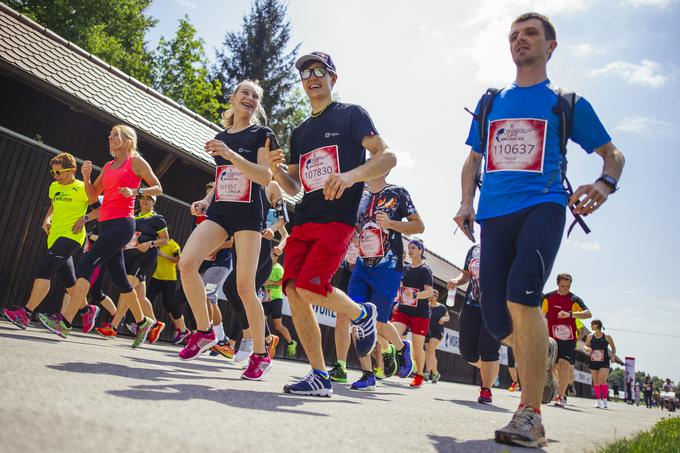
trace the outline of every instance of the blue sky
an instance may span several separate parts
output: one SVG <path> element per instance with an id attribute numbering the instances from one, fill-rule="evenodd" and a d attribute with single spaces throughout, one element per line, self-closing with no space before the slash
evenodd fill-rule
<path id="1" fill-rule="evenodd" d="M 510 84 L 515 76 L 506 38 L 512 18 L 531 9 L 549 15 L 557 27 L 558 47 L 547 69 L 550 79 L 563 87 L 578 92 L 590 101 L 627 161 L 620 189 L 588 222 L 593 231 L 588 237 L 577 228 L 563 245 L 545 290 L 555 288 L 554 275 L 566 271 L 574 276 L 573 290 L 604 323 L 623 355 L 636 357 L 638 368 L 679 381 L 680 365 L 671 359 L 680 352 L 680 300 L 674 281 L 679 278 L 680 235 L 676 232 L 680 219 L 676 174 L 680 166 L 677 134 L 680 124 L 680 65 L 679 0 L 627 0 L 593 1 L 571 0 L 450 2 L 372 1 L 346 0 L 342 2 L 290 0 L 288 13 L 292 24 L 292 44 L 302 43 L 301 51 L 322 50 L 332 55 L 340 72 L 336 90 L 343 101 L 361 104 L 370 112 L 382 136 L 399 157 L 398 167 L 391 173 L 391 181 L 408 188 L 427 226 L 423 238 L 429 248 L 460 265 L 470 243 L 459 233 L 454 236 L 452 217 L 460 201 L 460 169 L 469 149 L 464 145 L 471 119 L 462 107 L 473 107 L 486 87 Z M 245 0 L 156 0 L 148 12 L 161 21 L 149 36 L 152 48 L 161 35 L 173 36 L 179 18 L 186 14 L 197 28 L 211 59 L 227 31 L 237 30 L 251 3 Z M 601 174 L 601 158 L 588 155 L 573 143 L 569 148 L 569 177 L 574 185 L 592 182 Z"/>

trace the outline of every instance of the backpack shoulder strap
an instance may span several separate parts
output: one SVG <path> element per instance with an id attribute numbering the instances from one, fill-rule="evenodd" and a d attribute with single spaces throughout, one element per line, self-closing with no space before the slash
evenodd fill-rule
<path id="1" fill-rule="evenodd" d="M 485 126 L 495 98 L 502 89 L 490 87 L 486 91 L 482 96 L 478 104 L 480 108 L 476 114 L 465 107 L 465 110 L 473 116 L 477 122 L 478 132 L 480 139 L 480 149 L 482 154 L 484 154 L 484 150 L 486 146 L 487 134 L 487 129 Z M 477 170 L 477 175 L 475 181 L 476 186 L 481 189 L 481 166 Z"/>

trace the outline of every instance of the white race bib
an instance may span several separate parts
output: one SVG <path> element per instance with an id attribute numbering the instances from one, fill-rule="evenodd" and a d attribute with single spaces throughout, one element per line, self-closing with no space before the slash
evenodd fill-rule
<path id="1" fill-rule="evenodd" d="M 124 250 L 128 250 L 136 248 L 139 245 L 138 240 L 141 234 L 141 232 L 135 231 L 131 240 L 125 245 Z"/>
<path id="2" fill-rule="evenodd" d="M 405 287 L 401 287 L 399 292 L 400 296 L 400 303 L 407 306 L 416 307 L 418 304 L 418 297 L 419 290 L 415 288 Z"/>
<path id="3" fill-rule="evenodd" d="M 602 350 L 591 350 L 591 354 L 590 357 L 591 361 L 597 362 L 601 362 L 604 361 L 604 351 Z"/>
<path id="4" fill-rule="evenodd" d="M 348 264 L 353 265 L 355 264 L 359 255 L 359 250 L 357 246 L 355 245 L 354 241 L 350 241 L 346 254 L 344 259 Z"/>
<path id="5" fill-rule="evenodd" d="M 247 203 L 251 202 L 252 181 L 233 165 L 222 165 L 216 167 L 215 192 L 215 200 L 218 202 L 234 202 Z"/>
<path id="6" fill-rule="evenodd" d="M 560 340 L 573 340 L 574 338 L 572 330 L 570 326 L 566 325 L 559 324 L 553 326 L 553 338 Z"/>
<path id="7" fill-rule="evenodd" d="M 327 180 L 332 174 L 340 172 L 339 168 L 339 157 L 337 144 L 331 146 L 321 147 L 300 156 L 299 163 L 299 177 L 306 194 L 323 188 Z"/>
<path id="8" fill-rule="evenodd" d="M 502 119 L 489 122 L 486 168 L 486 172 L 511 171 L 542 173 L 544 160 L 547 129 L 547 121 L 542 119 L 532 119 L 522 118 L 520 119 Z"/>
<path id="9" fill-rule="evenodd" d="M 360 256 L 364 258 L 372 258 L 384 256 L 383 241 L 382 232 L 380 228 L 365 228 L 359 236 L 359 248 Z"/>

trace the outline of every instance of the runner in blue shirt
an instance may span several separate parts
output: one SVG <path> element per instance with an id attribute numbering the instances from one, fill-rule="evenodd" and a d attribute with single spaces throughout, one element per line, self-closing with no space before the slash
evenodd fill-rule
<path id="1" fill-rule="evenodd" d="M 556 355 L 554 340 L 550 344 L 540 308 L 541 296 L 545 280 L 549 275 L 562 238 L 567 203 L 578 215 L 588 215 L 598 209 L 615 189 L 624 165 L 624 156 L 614 146 L 590 104 L 581 97 L 573 106 L 573 123 L 569 137 L 589 153 L 596 153 L 604 160 L 602 174 L 596 182 L 579 187 L 570 198 L 562 185 L 562 153 L 560 147 L 560 120 L 553 111 L 558 99 L 547 76 L 547 63 L 557 46 L 555 29 L 546 16 L 528 12 L 518 17 L 512 24 L 509 36 L 510 51 L 517 70 L 515 82 L 495 96 L 484 130 L 488 131 L 486 143 L 482 143 L 477 123 L 473 121 L 467 143 L 472 149 L 462 169 L 462 202 L 454 220 L 462 230 L 473 230 L 475 219 L 482 227 L 480 280 L 484 321 L 491 334 L 513 348 L 517 360 L 522 388 L 521 403 L 511 422 L 495 433 L 495 441 L 533 447 L 547 445 L 540 412 L 540 403 L 552 401 L 555 391 L 555 382 L 550 371 Z M 484 176 L 477 214 L 473 207 L 476 186 L 474 181 L 484 158 Z"/>

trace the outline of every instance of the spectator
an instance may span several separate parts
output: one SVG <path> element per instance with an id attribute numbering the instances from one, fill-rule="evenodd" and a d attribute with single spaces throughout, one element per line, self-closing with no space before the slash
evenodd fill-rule
<path id="1" fill-rule="evenodd" d="M 646 376 L 645 381 L 643 384 L 643 389 L 642 387 L 644 399 L 647 408 L 651 408 L 652 406 L 653 386 L 651 380 L 649 376 Z"/>

